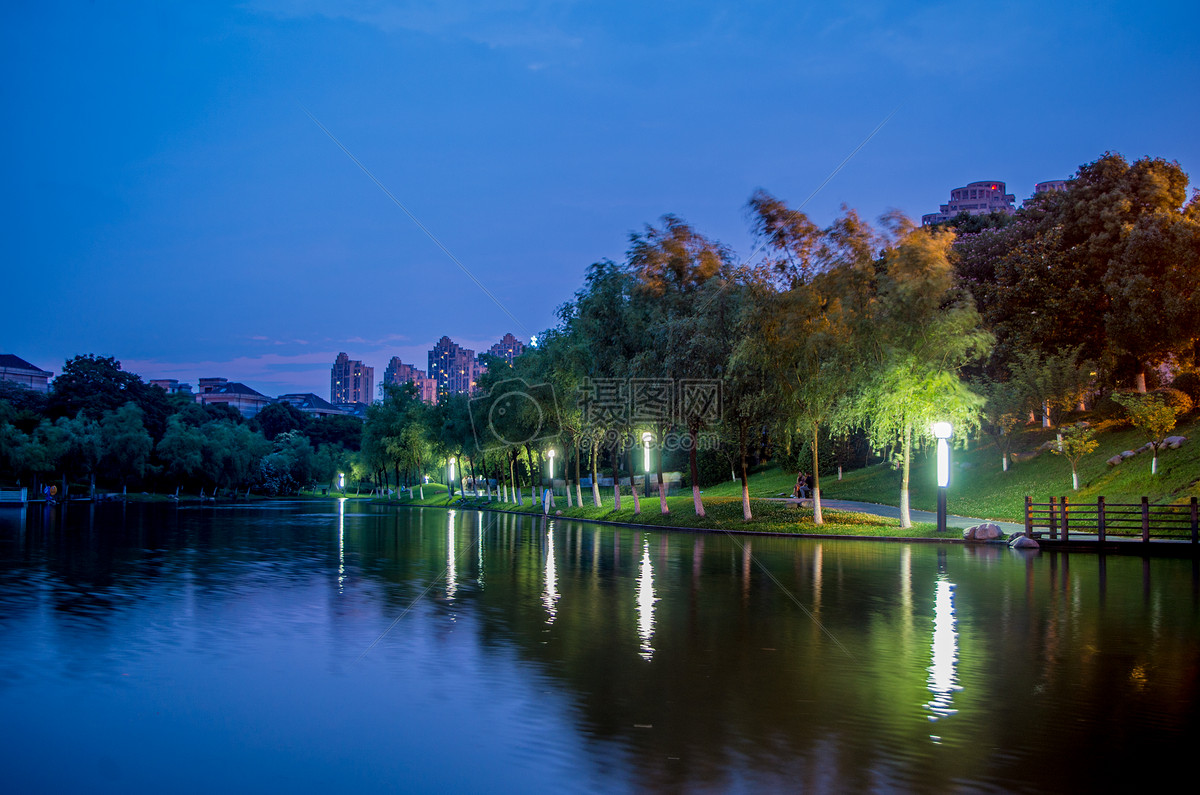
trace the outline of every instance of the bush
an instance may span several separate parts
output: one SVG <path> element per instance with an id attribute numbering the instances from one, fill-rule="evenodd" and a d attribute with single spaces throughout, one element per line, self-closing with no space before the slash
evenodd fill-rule
<path id="1" fill-rule="evenodd" d="M 1153 394 L 1159 395 L 1163 398 L 1166 405 L 1175 409 L 1177 418 L 1189 414 L 1194 405 L 1193 399 L 1185 392 L 1179 389 L 1170 387 L 1166 387 L 1154 390 Z"/>
<path id="2" fill-rule="evenodd" d="M 1182 392 L 1189 396 L 1192 400 L 1194 405 L 1200 402 L 1200 372 L 1194 371 L 1186 371 L 1178 374 L 1171 383 L 1171 388 Z"/>

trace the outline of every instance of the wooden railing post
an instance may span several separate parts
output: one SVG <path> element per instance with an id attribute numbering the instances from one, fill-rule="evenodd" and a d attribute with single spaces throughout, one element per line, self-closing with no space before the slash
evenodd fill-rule
<path id="1" fill-rule="evenodd" d="M 1150 519 L 1148 497 L 1144 495 L 1141 499 L 1142 519 L 1142 542 L 1148 542 L 1150 537 Z"/>
<path id="2" fill-rule="evenodd" d="M 1197 544 L 1200 537 L 1200 513 L 1198 513 L 1198 498 L 1193 496 L 1190 501 L 1190 513 L 1191 535 L 1192 543 Z"/>
<path id="3" fill-rule="evenodd" d="M 1049 526 L 1050 538 L 1053 540 L 1057 540 L 1057 516 L 1056 512 L 1057 508 L 1055 497 L 1051 496 L 1049 499 Z"/>
<path id="4" fill-rule="evenodd" d="M 1025 497 L 1025 535 L 1028 539 L 1032 537 L 1032 523 L 1033 521 L 1031 513 L 1031 496 L 1027 495 Z M 1193 524 L 1193 537 L 1195 541 L 1195 530 Z M 1193 503 L 1193 515 L 1195 511 L 1195 506 Z"/>
<path id="5" fill-rule="evenodd" d="M 1061 497 L 1060 507 L 1062 519 L 1062 540 L 1065 542 L 1069 540 L 1069 524 L 1068 499 L 1065 495 Z"/>
<path id="6" fill-rule="evenodd" d="M 1098 542 L 1102 544 L 1105 542 L 1106 532 L 1105 503 L 1105 497 L 1099 496 L 1097 502 L 1097 514 Z"/>

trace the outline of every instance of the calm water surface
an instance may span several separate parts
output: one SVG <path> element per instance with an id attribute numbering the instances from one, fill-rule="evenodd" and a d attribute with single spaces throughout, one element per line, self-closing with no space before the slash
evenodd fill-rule
<path id="1" fill-rule="evenodd" d="M 350 501 L 245 506 L 106 505 L 0 512 L 0 787 L 6 792 L 419 791 L 466 792 L 655 791 L 1112 791 L 1128 780 L 1151 786 L 1193 766 L 1200 699 L 1200 579 L 1194 561 L 1014 553 L 1004 549 L 650 532 L 487 513 L 395 509 Z"/>

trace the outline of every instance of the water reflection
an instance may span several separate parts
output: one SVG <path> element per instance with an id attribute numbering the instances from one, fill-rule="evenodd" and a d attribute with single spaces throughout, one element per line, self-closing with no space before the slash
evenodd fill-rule
<path id="1" fill-rule="evenodd" d="M 932 645 L 932 660 L 928 670 L 928 689 L 934 696 L 924 705 L 930 711 L 929 720 L 934 721 L 954 714 L 958 711 L 951 706 L 955 691 L 962 689 L 957 680 L 956 670 L 957 658 L 957 636 L 953 598 L 954 586 L 944 574 L 939 574 L 937 579 L 934 606 L 934 629 Z M 940 742 L 940 736 L 930 735 L 935 742 Z"/>
<path id="2" fill-rule="evenodd" d="M 655 595 L 654 582 L 654 573 L 650 558 L 648 539 L 643 539 L 643 551 L 639 571 L 637 593 L 638 633 L 641 643 L 639 654 L 645 661 L 651 661 L 655 651 L 652 643 L 654 632 L 654 614 L 655 604 L 658 600 Z"/>
<path id="3" fill-rule="evenodd" d="M 464 528 L 463 585 L 457 584 L 457 515 L 347 502 L 220 506 L 95 506 L 94 532 L 87 511 L 29 512 L 27 531 L 0 512 L 0 695 L 11 730 L 4 736 L 7 791 L 94 791 L 98 757 L 119 759 L 126 777 L 109 791 L 141 792 L 197 757 L 247 759 L 238 774 L 250 786 L 280 780 L 337 781 L 347 789 L 398 789 L 415 780 L 445 791 L 1069 791 L 1114 787 L 1111 769 L 1132 759 L 1190 760 L 1188 740 L 1200 734 L 1194 672 L 1200 664 L 1200 610 L 1193 562 L 1072 555 L 1069 572 L 1062 557 L 986 556 L 958 548 L 753 537 L 753 573 L 743 544 L 722 535 L 672 535 L 487 512 Z M 246 737 L 285 750 L 273 755 L 244 753 Z M 812 608 L 825 634 L 774 579 Z M 336 522 L 338 555 L 329 555 L 329 528 Z"/>
<path id="4" fill-rule="evenodd" d="M 446 576 L 446 599 L 453 601 L 457 592 L 455 529 L 456 510 L 448 509 L 447 531 Z"/>
<path id="5" fill-rule="evenodd" d="M 345 580 L 345 541 L 344 537 L 345 531 L 345 504 L 347 498 L 343 497 L 338 499 L 338 546 L 339 552 L 338 575 L 338 590 L 339 594 L 343 592 Z"/>
<path id="6" fill-rule="evenodd" d="M 546 552 L 544 566 L 544 588 L 542 601 L 548 615 L 546 623 L 553 624 L 557 615 L 557 602 L 559 598 L 557 582 L 557 573 L 555 559 L 554 536 L 554 522 L 550 521 L 545 532 Z"/>

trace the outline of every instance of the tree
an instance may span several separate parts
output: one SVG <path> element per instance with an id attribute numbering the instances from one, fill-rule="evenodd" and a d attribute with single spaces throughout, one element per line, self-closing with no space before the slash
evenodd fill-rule
<path id="1" fill-rule="evenodd" d="M 982 430 L 993 438 L 1001 459 L 1002 471 L 1007 472 L 1013 431 L 1022 423 L 1028 407 L 1025 390 L 1022 385 L 1012 381 L 999 381 L 985 378 L 974 385 L 974 390 L 985 399 L 982 417 Z"/>
<path id="2" fill-rule="evenodd" d="M 1080 347 L 1071 349 L 1061 349 L 1053 353 L 1042 353 L 1035 349 L 1017 353 L 1010 363 L 1013 381 L 1023 397 L 1026 409 L 1031 412 L 1040 411 L 1043 418 L 1043 428 L 1055 425 L 1058 412 L 1074 409 L 1082 401 L 1093 381 L 1093 362 L 1081 360 Z"/>
<path id="3" fill-rule="evenodd" d="M 281 401 L 269 404 L 261 409 L 250 422 L 251 428 L 260 431 L 268 441 L 272 441 L 280 434 L 295 431 L 304 431 L 308 423 L 309 417 L 290 403 Z"/>
<path id="4" fill-rule="evenodd" d="M 901 527 L 910 527 L 909 482 L 912 448 L 932 440 L 931 424 L 935 421 L 950 421 L 960 439 L 978 426 L 983 398 L 970 391 L 958 376 L 963 366 L 986 355 L 992 337 L 983 331 L 971 297 L 957 286 L 947 254 L 954 234 L 915 228 L 903 218 L 893 222 L 897 230 L 897 241 L 885 252 L 884 267 L 877 280 L 877 302 L 857 318 L 855 331 L 861 358 L 862 383 L 846 405 L 840 424 L 864 427 L 876 447 L 899 445 L 902 468 L 900 504 Z"/>
<path id="5" fill-rule="evenodd" d="M 1175 426 L 1177 410 L 1166 403 L 1162 395 L 1153 393 L 1145 394 L 1113 393 L 1112 398 L 1124 407 L 1132 424 L 1150 436 L 1149 443 L 1152 449 L 1152 475 L 1157 473 L 1157 454 L 1164 444 L 1164 439 Z"/>
<path id="6" fill-rule="evenodd" d="M 636 281 L 635 293 L 653 310 L 646 323 L 645 337 L 654 340 L 656 346 L 643 354 L 655 357 L 657 373 L 680 386 L 676 419 L 689 434 L 688 457 L 695 515 L 706 516 L 700 492 L 697 458 L 700 431 L 720 418 L 719 383 L 731 352 L 731 341 L 722 333 L 731 326 L 726 314 L 733 309 L 723 286 L 733 283 L 732 255 L 724 246 L 706 238 L 676 216 L 663 216 L 661 228 L 647 226 L 643 233 L 632 235 L 627 264 Z M 686 395 L 682 384 L 691 384 Z"/>
<path id="7" fill-rule="evenodd" d="M 117 474 L 123 487 L 127 484 L 130 475 L 144 476 L 154 441 L 143 423 L 143 411 L 131 401 L 114 411 L 105 413 L 100 423 L 104 463 Z"/>
<path id="8" fill-rule="evenodd" d="M 1057 446 L 1052 448 L 1053 452 L 1066 458 L 1071 463 L 1073 491 L 1079 489 L 1077 466 L 1082 457 L 1093 452 L 1100 443 L 1094 439 L 1094 429 L 1084 424 L 1074 424 L 1062 430 L 1061 438 Z"/>

